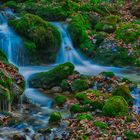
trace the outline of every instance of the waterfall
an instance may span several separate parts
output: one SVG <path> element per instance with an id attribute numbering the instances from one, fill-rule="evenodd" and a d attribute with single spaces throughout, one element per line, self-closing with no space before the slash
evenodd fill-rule
<path id="1" fill-rule="evenodd" d="M 23 65 L 22 66 L 26 64 L 27 62 L 28 64 L 28 58 L 25 48 L 24 48 L 22 39 L 17 36 L 8 25 L 6 16 L 7 12 L 9 16 L 11 13 L 12 17 L 14 14 L 12 15 L 12 11 L 9 10 L 9 9 L 6 11 L 1 11 L 0 14 L 0 49 L 7 55 L 9 62 L 13 63 L 15 65 L 19 66 Z"/>

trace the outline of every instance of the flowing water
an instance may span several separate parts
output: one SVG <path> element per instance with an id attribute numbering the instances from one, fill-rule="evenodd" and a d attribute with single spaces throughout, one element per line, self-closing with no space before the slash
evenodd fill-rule
<path id="1" fill-rule="evenodd" d="M 24 76 L 26 83 L 26 88 L 24 94 L 25 97 L 30 101 L 31 105 L 25 107 L 21 100 L 21 108 L 20 114 L 24 121 L 22 124 L 18 125 L 14 128 L 10 129 L 11 128 L 4 128 L 0 129 L 0 137 L 4 138 L 7 132 L 9 132 L 9 135 L 15 133 L 23 133 L 24 128 L 28 128 L 31 129 L 30 134 L 26 134 L 28 140 L 29 138 L 30 140 L 30 135 L 34 135 L 35 131 L 40 128 L 46 127 L 48 123 L 49 115 L 53 110 L 52 108 L 53 100 L 54 99 L 52 99 L 41 92 L 28 86 L 28 79 L 35 73 L 47 71 L 59 64 L 66 62 L 72 62 L 75 66 L 76 70 L 84 74 L 91 75 L 96 75 L 103 71 L 111 71 L 117 74 L 117 75 L 127 77 L 138 83 L 139 82 L 140 84 L 140 76 L 136 70 L 123 68 L 111 67 L 100 66 L 95 64 L 87 59 L 83 56 L 74 48 L 69 34 L 67 30 L 67 26 L 69 26 L 65 23 L 63 23 L 53 22 L 52 24 L 57 27 L 57 28 L 60 32 L 62 40 L 60 51 L 58 53 L 57 59 L 55 64 L 53 65 L 42 67 L 44 66 L 27 66 L 28 62 L 28 56 L 25 49 L 22 41 L 20 37 L 15 34 L 12 29 L 8 26 L 7 21 L 4 15 L 5 11 L 0 13 L 0 47 L 6 54 L 10 62 L 17 66 L 18 66 L 20 73 Z M 140 104 L 140 94 L 138 94 L 139 90 L 137 89 L 131 94 L 133 95 L 135 99 L 134 104 L 136 110 L 138 113 L 138 107 Z M 10 10 L 8 10 L 8 14 L 15 16 Z M 54 138 L 51 136 L 50 140 Z"/>

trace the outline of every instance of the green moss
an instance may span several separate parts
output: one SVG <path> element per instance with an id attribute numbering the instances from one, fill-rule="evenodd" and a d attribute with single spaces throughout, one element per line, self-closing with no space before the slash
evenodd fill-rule
<path id="1" fill-rule="evenodd" d="M 8 2 L 4 3 L 4 6 L 7 7 L 11 8 L 12 9 L 17 10 L 18 8 L 16 1 L 6 1 Z"/>
<path id="2" fill-rule="evenodd" d="M 61 86 L 63 90 L 70 90 L 70 85 L 68 81 L 67 80 L 63 80 L 61 83 Z"/>
<path id="3" fill-rule="evenodd" d="M 128 51 L 125 49 L 121 47 L 116 47 L 116 51 L 115 52 L 111 49 L 105 48 L 97 48 L 96 53 L 94 60 L 97 63 L 104 65 L 122 66 L 126 66 L 133 65 L 134 67 L 136 59 L 136 58 L 133 57 L 128 55 Z"/>
<path id="4" fill-rule="evenodd" d="M 128 140 L 135 140 L 140 138 L 140 134 L 132 132 L 133 131 L 126 131 L 125 133 L 125 137 L 126 136 Z"/>
<path id="5" fill-rule="evenodd" d="M 103 31 L 109 33 L 113 33 L 115 31 L 116 27 L 116 26 L 111 23 L 109 23 L 106 21 L 100 21 L 102 22 L 98 22 L 95 27 L 96 31 Z"/>
<path id="6" fill-rule="evenodd" d="M 90 104 L 92 108 L 92 110 L 96 110 L 97 109 L 102 110 L 104 105 L 104 103 L 100 101 L 96 100 L 98 101 L 94 101 L 90 103 Z"/>
<path id="7" fill-rule="evenodd" d="M 76 99 L 82 104 L 89 104 L 90 102 L 90 100 L 86 97 L 88 96 L 84 93 L 77 93 L 75 96 Z"/>
<path id="8" fill-rule="evenodd" d="M 98 121 L 95 121 L 94 124 L 95 126 L 101 129 L 108 129 L 108 125 L 106 123 Z"/>
<path id="9" fill-rule="evenodd" d="M 67 100 L 66 96 L 62 95 L 57 95 L 59 96 L 56 96 L 54 100 L 55 102 L 58 106 L 62 106 L 66 101 Z"/>
<path id="10" fill-rule="evenodd" d="M 132 96 L 128 87 L 124 86 L 120 86 L 116 88 L 112 93 L 113 96 L 121 96 L 128 102 L 126 103 L 133 104 L 133 100 Z"/>
<path id="11" fill-rule="evenodd" d="M 75 92 L 83 91 L 89 88 L 89 86 L 86 80 L 77 79 L 73 81 L 71 85 L 72 90 Z"/>
<path id="12" fill-rule="evenodd" d="M 105 17 L 106 22 L 107 22 L 114 25 L 118 23 L 119 21 L 120 23 L 120 19 L 121 20 L 119 16 L 115 15 L 110 15 Z"/>
<path id="13" fill-rule="evenodd" d="M 103 114 L 109 116 L 122 116 L 127 114 L 128 112 L 128 105 L 124 98 L 120 96 L 115 96 L 113 97 L 112 97 L 106 101 L 106 102 L 103 108 Z"/>
<path id="14" fill-rule="evenodd" d="M 8 89 L 11 90 L 12 84 L 12 79 L 8 76 L 2 71 L 0 69 L 0 85 L 4 86 L 3 87 Z"/>
<path id="15" fill-rule="evenodd" d="M 139 24 L 127 23 L 128 24 L 124 23 L 126 24 L 121 24 L 117 29 L 115 33 L 116 34 L 116 38 L 122 40 L 126 43 L 132 43 L 137 40 L 140 35 L 140 25 Z"/>
<path id="16" fill-rule="evenodd" d="M 53 69 L 47 72 L 44 72 L 36 74 L 34 77 L 29 80 L 29 82 L 33 87 L 47 88 L 54 87 L 52 86 L 60 85 L 62 81 L 63 80 L 67 78 L 67 77 L 73 73 L 74 69 L 74 65 L 68 62 L 57 66 Z M 44 87 L 43 86 L 43 85 L 47 85 Z"/>
<path id="17" fill-rule="evenodd" d="M 0 60 L 6 62 L 8 62 L 8 60 L 6 55 L 0 48 Z"/>
<path id="18" fill-rule="evenodd" d="M 71 113 L 76 113 L 81 112 L 81 108 L 79 104 L 73 104 L 70 108 Z"/>
<path id="19" fill-rule="evenodd" d="M 73 42 L 75 46 L 76 47 L 77 47 L 82 51 L 84 51 L 86 55 L 90 56 L 91 55 L 93 54 L 93 51 L 95 47 L 92 43 L 88 37 L 88 35 L 87 30 L 91 28 L 91 26 L 88 20 L 87 21 L 87 17 L 80 14 L 76 14 L 76 15 L 72 17 L 72 20 L 69 25 L 68 29 L 72 38 Z M 88 51 L 86 52 L 85 52 L 85 48 Z"/>
<path id="20" fill-rule="evenodd" d="M 58 112 L 53 112 L 50 116 L 49 122 L 52 123 L 59 123 L 61 121 L 62 117 L 60 113 Z"/>
<path id="21" fill-rule="evenodd" d="M 80 121 L 85 119 L 89 120 L 93 120 L 93 119 L 92 115 L 88 114 L 80 114 L 77 116 L 77 120 Z"/>
<path id="22" fill-rule="evenodd" d="M 32 50 L 31 55 L 36 53 L 36 57 L 37 59 L 42 61 L 42 63 L 49 63 L 53 62 L 56 58 L 56 55 L 60 47 L 60 45 L 61 39 L 59 31 L 52 25 L 48 22 L 44 20 L 38 16 L 31 14 L 26 14 L 21 17 L 21 18 L 13 20 L 12 19 L 9 23 L 15 30 L 18 33 L 26 39 L 25 43 L 25 47 L 30 51 Z"/>
<path id="23" fill-rule="evenodd" d="M 101 74 L 107 77 L 114 77 L 116 75 L 112 72 L 102 72 Z"/>

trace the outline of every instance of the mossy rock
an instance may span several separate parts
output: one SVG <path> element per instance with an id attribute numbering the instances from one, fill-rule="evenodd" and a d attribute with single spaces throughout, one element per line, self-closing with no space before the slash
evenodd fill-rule
<path id="1" fill-rule="evenodd" d="M 12 20 L 8 23 L 15 29 L 16 32 L 26 39 L 25 46 L 29 52 L 31 56 L 36 54 L 36 58 L 42 62 L 43 63 L 50 63 L 55 61 L 56 57 L 56 55 L 60 47 L 60 45 L 61 39 L 60 34 L 56 27 L 55 27 L 48 22 L 44 20 L 38 16 L 31 14 L 26 14 L 24 15 L 18 19 Z"/>
<path id="2" fill-rule="evenodd" d="M 123 48 L 118 46 L 118 47 L 115 48 L 115 50 L 111 48 L 110 47 L 109 49 L 107 44 L 103 42 L 102 45 L 104 46 L 105 44 L 106 48 L 102 48 L 102 47 L 97 48 L 96 53 L 96 54 L 93 60 L 97 63 L 104 65 L 118 66 L 122 67 L 123 66 L 135 66 L 136 58 L 132 56 L 130 56 L 129 57 L 128 52 L 127 50 Z"/>
<path id="3" fill-rule="evenodd" d="M 56 123 L 56 124 L 60 122 L 62 118 L 61 114 L 58 112 L 53 112 L 50 116 L 49 122 L 52 123 Z"/>
<path id="4" fill-rule="evenodd" d="M 106 21 L 102 21 L 98 23 L 97 23 L 95 27 L 96 31 L 103 31 L 107 33 L 112 33 L 116 30 L 116 26 L 114 24 L 108 23 Z"/>
<path id="5" fill-rule="evenodd" d="M 90 100 L 86 97 L 88 96 L 84 93 L 77 93 L 75 96 L 76 99 L 82 104 L 89 104 L 90 102 Z"/>
<path id="6" fill-rule="evenodd" d="M 126 137 L 127 137 L 128 140 L 135 140 L 140 138 L 140 134 L 136 133 L 135 133 L 132 131 L 126 131 L 124 132 Z"/>
<path id="7" fill-rule="evenodd" d="M 108 129 L 108 125 L 106 123 L 98 121 L 95 121 L 94 124 L 97 128 L 104 129 Z"/>
<path id="8" fill-rule="evenodd" d="M 110 77 L 114 77 L 116 75 L 112 72 L 103 72 L 101 73 L 103 76 Z"/>
<path id="9" fill-rule="evenodd" d="M 33 87 L 43 88 L 46 89 L 50 88 L 54 86 L 60 85 L 62 81 L 63 80 L 67 78 L 67 77 L 73 73 L 74 69 L 74 65 L 68 62 L 67 63 L 61 64 L 57 66 L 51 70 L 47 72 L 43 72 L 41 73 L 35 74 L 33 78 L 29 79 L 29 84 Z"/>
<path id="10" fill-rule="evenodd" d="M 115 116 L 113 117 L 119 116 L 123 116 L 127 114 L 128 112 L 128 105 L 126 101 L 123 97 L 119 96 L 115 96 L 113 97 L 112 97 L 106 101 L 105 106 L 104 104 L 103 110 L 102 110 L 104 115 L 109 116 Z"/>
<path id="11" fill-rule="evenodd" d="M 90 39 L 89 40 L 87 30 L 90 30 L 91 28 L 91 26 L 88 20 L 87 21 L 87 17 L 81 14 L 76 14 L 76 15 L 72 17 L 72 21 L 70 23 L 68 27 L 69 32 L 75 47 L 79 48 L 79 49 L 85 53 L 85 55 L 90 56 L 94 55 L 93 54 L 93 50 L 95 49 L 95 47 L 92 43 Z M 86 48 L 86 52 L 85 50 Z"/>
<path id="12" fill-rule="evenodd" d="M 104 102 L 102 102 L 97 100 L 92 102 L 91 101 L 90 105 L 92 108 L 92 110 L 98 110 L 96 109 L 102 110 L 104 105 Z"/>
<path id="13" fill-rule="evenodd" d="M 70 111 L 72 113 L 77 113 L 81 112 L 81 108 L 79 104 L 73 104 L 72 106 L 71 104 Z"/>
<path id="14" fill-rule="evenodd" d="M 54 100 L 57 105 L 60 106 L 65 105 L 63 104 L 67 101 L 67 97 L 63 95 L 60 95 L 56 96 Z"/>
<path id="15" fill-rule="evenodd" d="M 63 80 L 61 83 L 61 87 L 64 91 L 68 90 L 69 92 L 70 88 L 70 85 L 68 81 L 67 80 Z"/>
<path id="16" fill-rule="evenodd" d="M 115 89 L 114 90 L 112 93 L 113 96 L 121 96 L 126 100 L 128 104 L 132 105 L 133 103 L 133 98 L 130 92 L 129 87 L 124 86 L 120 86 Z"/>
<path id="17" fill-rule="evenodd" d="M 89 120 L 93 120 L 93 118 L 91 114 L 80 114 L 77 116 L 77 120 L 80 121 L 85 119 Z"/>
<path id="18" fill-rule="evenodd" d="M 114 25 L 120 22 L 121 20 L 119 16 L 115 15 L 110 15 L 105 17 L 106 22 Z"/>
<path id="19" fill-rule="evenodd" d="M 138 24 L 128 23 L 126 24 L 120 24 L 120 25 L 115 32 L 116 36 L 116 38 L 122 40 L 126 43 L 132 43 L 136 41 L 140 35 L 140 25 Z"/>
<path id="20" fill-rule="evenodd" d="M 77 79 L 73 81 L 71 85 L 71 87 L 72 91 L 77 92 L 87 90 L 89 87 L 87 80 Z"/>
<path id="21" fill-rule="evenodd" d="M 3 86 L 3 87 L 9 89 L 7 90 L 11 90 L 12 86 L 13 79 L 12 81 L 11 77 L 7 76 L 1 69 L 0 71 L 0 77 L 1 75 L 0 80 L 0 85 Z"/>

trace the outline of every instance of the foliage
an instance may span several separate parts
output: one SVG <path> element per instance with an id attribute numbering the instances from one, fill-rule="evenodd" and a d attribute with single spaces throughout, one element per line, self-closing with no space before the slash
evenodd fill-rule
<path id="1" fill-rule="evenodd" d="M 103 108 L 103 114 L 109 116 L 122 116 L 127 114 L 128 112 L 128 105 L 124 98 L 120 96 L 115 96 L 113 97 L 112 97 L 106 101 L 106 102 Z"/>

